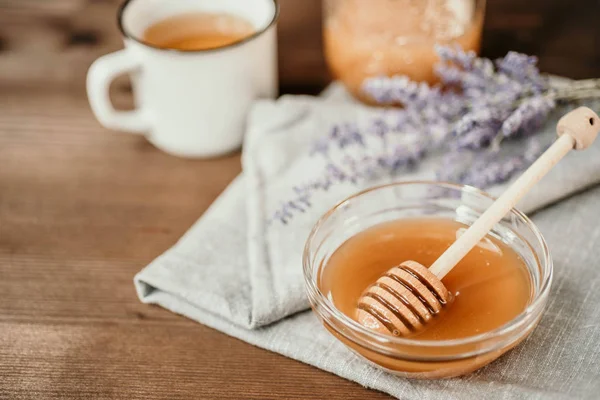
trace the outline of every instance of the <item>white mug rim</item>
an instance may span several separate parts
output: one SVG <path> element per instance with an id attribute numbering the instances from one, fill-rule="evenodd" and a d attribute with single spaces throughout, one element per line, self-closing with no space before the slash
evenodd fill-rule
<path id="1" fill-rule="evenodd" d="M 271 21 L 263 28 L 244 38 L 226 45 L 214 48 L 198 49 L 179 49 L 167 48 L 154 45 L 143 40 L 128 32 L 124 25 L 123 20 L 124 14 L 127 6 L 137 0 L 125 0 L 121 5 L 117 13 L 117 23 L 123 37 L 134 41 L 137 43 L 146 47 L 161 51 L 179 53 L 191 53 L 195 54 L 200 53 L 213 53 L 225 50 L 242 45 L 257 38 L 276 24 L 279 18 L 280 9 L 278 0 L 270 0 L 273 2 L 274 10 Z"/>

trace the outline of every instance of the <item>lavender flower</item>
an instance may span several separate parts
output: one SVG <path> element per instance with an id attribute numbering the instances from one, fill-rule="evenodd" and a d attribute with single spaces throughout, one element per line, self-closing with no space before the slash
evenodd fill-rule
<path id="1" fill-rule="evenodd" d="M 457 85 L 463 88 L 477 88 L 489 86 L 490 81 L 494 79 L 494 68 L 493 64 L 490 60 L 477 58 L 474 52 L 470 51 L 466 53 L 461 50 L 459 46 L 452 47 L 436 46 L 436 50 L 441 59 L 440 63 L 434 67 L 435 71 L 438 75 L 444 85 L 454 86 Z"/>
<path id="2" fill-rule="evenodd" d="M 453 143 L 453 149 L 479 149 L 488 147 L 497 134 L 497 130 L 492 126 L 478 126 L 472 129 L 466 133 L 457 138 Z"/>
<path id="3" fill-rule="evenodd" d="M 434 71 L 443 83 L 447 86 L 455 86 L 461 84 L 463 80 L 463 71 L 449 64 L 444 63 L 440 63 L 434 66 Z"/>
<path id="4" fill-rule="evenodd" d="M 483 188 L 496 184 L 502 183 L 508 180 L 516 173 L 526 168 L 538 158 L 545 149 L 540 143 L 538 139 L 534 137 L 529 139 L 525 146 L 525 151 L 521 154 L 516 156 L 512 155 L 506 156 L 500 152 L 488 151 L 476 153 L 472 153 L 470 162 L 469 163 L 470 167 L 461 175 L 457 181 L 463 184 L 467 184 L 473 186 Z"/>
<path id="5" fill-rule="evenodd" d="M 436 45 L 435 48 L 436 52 L 442 61 L 448 63 L 452 63 L 465 70 L 472 70 L 474 63 L 477 58 L 475 52 L 471 51 L 465 52 L 462 49 L 459 45 L 452 46 L 448 46 Z"/>
<path id="6" fill-rule="evenodd" d="M 465 95 L 471 99 L 471 101 L 479 103 L 481 107 L 492 107 L 502 109 L 512 110 L 520 98 L 528 95 L 529 88 L 525 87 L 522 83 L 509 79 L 505 76 L 499 74 L 490 85 L 490 88 L 484 89 L 477 87 L 469 87 L 465 88 Z"/>
<path id="7" fill-rule="evenodd" d="M 373 78 L 367 79 L 363 87 L 363 92 L 371 97 L 379 103 L 384 104 L 394 103 L 409 104 L 417 107 L 428 102 L 431 96 L 435 96 L 439 89 L 431 87 L 425 83 L 418 83 L 411 81 L 408 77 L 402 76 L 389 78 L 385 77 Z"/>
<path id="8" fill-rule="evenodd" d="M 396 172 L 403 167 L 413 167 L 425 154 L 425 149 L 420 146 L 415 146 L 407 147 L 398 145 L 390 155 L 380 157 L 378 160 L 381 166 L 389 168 L 390 172 Z"/>
<path id="9" fill-rule="evenodd" d="M 383 139 L 390 129 L 388 125 L 385 120 L 381 119 L 377 119 L 371 122 L 373 123 L 367 128 L 367 132 L 378 137 L 378 138 Z M 398 121 L 398 125 L 403 125 L 403 121 Z"/>
<path id="10" fill-rule="evenodd" d="M 546 119 L 548 114 L 555 106 L 555 102 L 553 99 L 539 95 L 525 100 L 516 109 L 502 124 L 501 130 L 504 137 L 510 137 L 522 133 L 533 131 L 541 126 Z"/>
<path id="11" fill-rule="evenodd" d="M 484 188 L 510 179 L 514 174 L 530 165 L 545 149 L 535 137 L 526 139 L 527 143 L 519 154 L 504 152 L 500 145 L 535 133 L 558 101 L 575 99 L 596 94 L 600 96 L 600 81 L 583 81 L 568 88 L 552 88 L 539 72 L 536 58 L 513 52 L 494 62 L 476 56 L 474 52 L 464 52 L 458 47 L 437 46 L 440 64 L 435 69 L 441 81 L 441 85 L 431 86 L 424 83 L 416 83 L 403 76 L 370 78 L 364 81 L 363 92 L 380 104 L 402 104 L 403 108 L 381 111 L 364 125 L 344 123 L 335 125 L 329 133 L 315 142 L 310 155 L 323 155 L 323 172 L 294 188 L 294 198 L 283 203 L 273 215 L 273 220 L 288 223 L 295 213 L 304 212 L 314 201 L 312 197 L 339 184 L 362 185 L 381 176 L 390 176 L 404 169 L 416 167 L 428 154 L 438 152 L 445 154 L 436 175 L 441 180 L 458 182 Z"/>
<path id="12" fill-rule="evenodd" d="M 517 171 L 521 170 L 523 161 L 520 157 L 513 157 L 506 159 L 494 159 L 494 154 L 490 157 L 478 157 L 472 165 L 471 169 L 468 174 L 464 177 L 462 183 L 471 185 L 477 187 L 488 187 L 494 184 L 500 183 L 505 181 Z"/>
<path id="13" fill-rule="evenodd" d="M 499 71 L 523 81 L 527 80 L 532 75 L 539 76 L 536 65 L 537 65 L 537 57 L 519 53 L 510 50 L 505 57 L 496 61 L 496 64 Z"/>
<path id="14" fill-rule="evenodd" d="M 355 143 L 359 145 L 364 146 L 364 140 L 357 127 L 347 123 L 339 136 L 339 147 L 343 149 L 343 148 Z"/>
<path id="15" fill-rule="evenodd" d="M 537 57 L 533 56 L 530 56 L 511 51 L 503 58 L 496 61 L 496 65 L 499 72 L 503 73 L 509 76 L 514 80 L 531 85 L 534 90 L 538 93 L 545 89 L 547 85 L 545 81 L 540 74 L 537 65 Z"/>
<path id="16" fill-rule="evenodd" d="M 338 148 L 342 149 L 353 144 L 358 144 L 364 147 L 364 140 L 362 135 L 357 127 L 347 123 L 342 125 L 335 125 L 331 130 L 328 137 L 324 138 L 321 138 L 314 143 L 311 151 L 311 155 L 320 154 L 327 156 L 332 144 L 336 145 Z"/>
<path id="17" fill-rule="evenodd" d="M 455 124 L 452 132 L 453 136 L 461 136 L 472 131 L 475 128 L 488 128 L 496 131 L 501 125 L 503 120 L 507 114 L 505 110 L 502 110 L 487 108 L 476 109 L 460 118 Z"/>

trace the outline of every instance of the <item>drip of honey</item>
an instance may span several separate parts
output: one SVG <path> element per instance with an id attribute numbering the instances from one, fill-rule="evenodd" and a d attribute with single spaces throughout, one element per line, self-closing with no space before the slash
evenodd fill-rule
<path id="1" fill-rule="evenodd" d="M 513 249 L 496 239 L 487 235 L 443 280 L 454 300 L 422 330 L 412 333 L 409 337 L 425 340 L 442 340 L 457 339 L 484 333 L 504 325 L 523 312 L 530 302 L 532 295 L 532 283 L 525 263 Z M 335 251 L 320 272 L 318 284 L 322 292 L 331 299 L 336 307 L 351 318 L 355 318 L 357 303 L 363 291 L 389 269 L 407 260 L 414 260 L 426 266 L 430 265 L 466 230 L 467 226 L 449 219 L 433 218 L 393 220 L 370 228 L 350 238 Z"/>

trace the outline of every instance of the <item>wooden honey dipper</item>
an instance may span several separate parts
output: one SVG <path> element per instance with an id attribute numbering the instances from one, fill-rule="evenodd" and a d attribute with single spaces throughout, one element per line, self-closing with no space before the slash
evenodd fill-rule
<path id="1" fill-rule="evenodd" d="M 516 204 L 534 185 L 572 149 L 582 150 L 590 146 L 600 131 L 600 118 L 588 107 L 580 107 L 562 116 L 557 125 L 558 139 L 452 244 L 429 268 L 414 261 L 406 261 L 386 272 L 373 284 L 368 287 L 359 299 L 356 311 L 356 318 L 363 326 L 381 333 L 405 336 L 420 329 L 426 324 L 450 302 L 451 296 L 441 280 L 461 261 Z"/>

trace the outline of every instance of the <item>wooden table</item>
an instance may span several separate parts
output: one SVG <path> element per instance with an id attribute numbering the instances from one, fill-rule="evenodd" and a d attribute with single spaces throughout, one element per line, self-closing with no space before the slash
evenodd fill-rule
<path id="1" fill-rule="evenodd" d="M 84 97 L 57 93 L 3 91 L 0 97 L 0 399 L 42 399 L 57 398 L 165 399 L 188 398 L 215 399 L 319 398 L 338 399 L 375 399 L 388 397 L 304 364 L 252 346 L 160 308 L 141 304 L 136 296 L 132 281 L 134 274 L 175 242 L 240 171 L 239 154 L 208 161 L 181 160 L 161 153 L 139 136 L 115 133 L 101 128 L 92 115 Z"/>
<path id="2" fill-rule="evenodd" d="M 153 399 L 199 398 L 204 399 L 368 399 L 390 398 L 317 369 L 249 345 L 157 307 L 140 304 L 135 294 L 132 280 L 135 273 L 172 245 L 201 214 L 240 170 L 239 155 L 208 161 L 181 160 L 161 153 L 140 137 L 103 130 L 91 115 L 82 88 L 88 64 L 99 55 L 122 47 L 113 19 L 120 0 L 84 0 L 39 1 L 0 0 L 0 399 L 94 398 Z M 600 75 L 597 14 L 600 9 L 599 1 L 583 0 L 576 6 L 562 0 L 489 0 L 483 53 L 494 58 L 512 49 L 539 55 L 543 71 L 580 78 Z M 280 77 L 286 91 L 306 92 L 322 86 L 328 79 L 321 51 L 319 0 L 280 0 L 282 10 L 279 28 Z"/>

